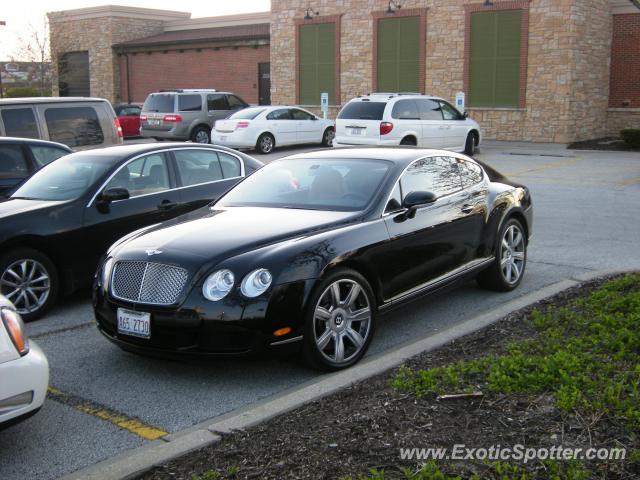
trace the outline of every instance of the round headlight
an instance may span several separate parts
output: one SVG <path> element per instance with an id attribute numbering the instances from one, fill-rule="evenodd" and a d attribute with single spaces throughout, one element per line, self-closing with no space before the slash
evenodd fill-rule
<path id="1" fill-rule="evenodd" d="M 256 297 L 265 292 L 270 286 L 272 281 L 272 277 L 269 271 L 265 269 L 258 269 L 249 273 L 243 280 L 241 286 L 241 291 L 244 296 L 249 297 Z"/>
<path id="2" fill-rule="evenodd" d="M 229 270 L 220 270 L 215 272 L 208 277 L 204 283 L 202 291 L 205 298 L 211 301 L 216 301 L 225 297 L 233 287 L 235 279 L 234 278 L 234 274 Z"/>

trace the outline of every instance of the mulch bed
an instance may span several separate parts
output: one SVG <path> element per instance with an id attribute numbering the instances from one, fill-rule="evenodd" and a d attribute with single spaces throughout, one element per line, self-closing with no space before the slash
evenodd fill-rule
<path id="1" fill-rule="evenodd" d="M 634 148 L 619 137 L 604 137 L 602 138 L 594 139 L 576 142 L 569 144 L 567 149 L 583 150 L 620 151 L 640 151 L 640 149 Z"/>
<path id="2" fill-rule="evenodd" d="M 638 442 L 624 426 L 610 419 L 590 419 L 560 412 L 551 396 L 544 394 L 536 397 L 485 393 L 482 397 L 451 400 L 438 400 L 432 397 L 419 399 L 391 388 L 388 383 L 395 369 L 247 430 L 224 435 L 221 442 L 154 469 L 141 477 L 145 479 L 188 479 L 213 469 L 221 474 L 216 478 L 297 479 L 337 479 L 351 474 L 355 478 L 373 468 L 385 470 L 385 479 L 404 478 L 403 468 L 418 469 L 419 462 L 400 460 L 399 448 L 451 447 L 456 444 L 487 448 L 493 445 L 512 446 L 518 444 L 534 447 L 560 445 L 567 447 L 637 446 Z M 551 305 L 560 306 L 577 296 L 586 295 L 599 285 L 601 281 L 566 291 L 548 300 L 514 313 L 487 328 L 412 359 L 407 365 L 412 368 L 430 368 L 503 351 L 511 340 L 529 338 L 535 333 L 526 320 L 532 309 Z M 640 472 L 632 471 L 637 465 L 631 461 L 618 461 L 587 463 L 597 478 L 639 478 Z M 457 461 L 439 465 L 451 473 L 467 478 L 474 474 L 487 477 L 487 466 L 481 461 Z M 535 478 L 549 478 L 549 474 L 541 462 L 527 463 L 527 469 Z"/>

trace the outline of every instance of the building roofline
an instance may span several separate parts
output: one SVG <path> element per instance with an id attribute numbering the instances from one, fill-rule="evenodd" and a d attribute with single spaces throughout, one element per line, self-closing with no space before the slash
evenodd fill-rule
<path id="1" fill-rule="evenodd" d="M 166 22 L 178 20 L 185 20 L 190 18 L 191 14 L 187 12 L 134 7 L 114 5 L 104 5 L 100 6 L 50 12 L 46 13 L 50 20 L 57 21 L 68 21 L 106 17 L 117 17 L 138 18 L 150 20 L 158 20 Z"/>
<path id="2" fill-rule="evenodd" d="M 169 21 L 165 24 L 164 28 L 165 32 L 180 30 L 202 29 L 209 28 L 213 28 L 229 26 L 249 25 L 258 24 L 266 24 L 270 23 L 270 11 L 264 12 L 256 12 L 232 15 L 203 17 L 197 18 L 182 19 Z"/>
<path id="3" fill-rule="evenodd" d="M 610 0 L 611 12 L 613 15 L 620 14 L 636 14 L 640 13 L 640 0 Z"/>

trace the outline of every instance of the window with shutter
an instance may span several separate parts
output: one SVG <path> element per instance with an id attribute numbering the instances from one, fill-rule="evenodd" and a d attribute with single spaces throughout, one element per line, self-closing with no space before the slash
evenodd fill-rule
<path id="1" fill-rule="evenodd" d="M 408 16 L 395 18 L 381 18 L 378 23 L 377 46 L 377 90 L 383 92 L 420 92 L 420 16 Z"/>
<path id="2" fill-rule="evenodd" d="M 519 107 L 520 101 L 520 88 L 522 25 L 522 9 L 490 12 L 477 12 L 471 14 L 471 22 L 469 66 L 469 97 L 468 101 L 470 107 L 495 107 L 500 108 Z"/>
<path id="3" fill-rule="evenodd" d="M 322 24 L 299 25 L 299 43 L 298 47 L 299 63 L 298 81 L 299 85 L 299 100 L 300 104 L 315 105 L 320 105 L 320 96 L 322 92 L 327 92 L 329 96 L 329 104 L 336 105 L 335 93 L 336 70 L 335 43 L 336 23 L 321 23 Z"/>

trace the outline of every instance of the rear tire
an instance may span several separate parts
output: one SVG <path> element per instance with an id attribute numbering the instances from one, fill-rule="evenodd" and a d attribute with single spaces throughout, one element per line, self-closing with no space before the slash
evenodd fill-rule
<path id="1" fill-rule="evenodd" d="M 324 131 L 322 139 L 322 145 L 326 147 L 331 147 L 333 144 L 333 140 L 335 136 L 335 132 L 333 128 L 329 127 Z"/>
<path id="2" fill-rule="evenodd" d="M 275 140 L 273 136 L 269 133 L 264 133 L 259 136 L 256 145 L 256 149 L 259 153 L 263 154 L 267 154 L 272 152 L 275 147 Z"/>
<path id="3" fill-rule="evenodd" d="M 55 304 L 59 288 L 57 271 L 52 261 L 44 254 L 36 250 L 28 248 L 22 248 L 11 251 L 0 258 L 0 293 L 13 303 L 17 310 L 25 321 L 30 321 L 40 317 Z"/>
<path id="4" fill-rule="evenodd" d="M 375 297 L 367 280 L 355 270 L 340 268 L 330 273 L 317 284 L 309 298 L 305 313 L 303 355 L 307 364 L 315 369 L 329 371 L 344 369 L 357 363 L 365 354 L 371 342 L 375 332 L 376 310 Z"/>
<path id="5" fill-rule="evenodd" d="M 477 280 L 478 284 L 483 288 L 496 291 L 505 292 L 513 290 L 519 285 L 524 275 L 526 264 L 527 250 L 527 241 L 524 228 L 520 222 L 514 218 L 510 218 L 503 225 L 497 238 L 496 257 L 492 265 L 478 275 Z"/>
<path id="6" fill-rule="evenodd" d="M 468 155 L 468 156 L 472 156 L 475 154 L 476 150 L 476 135 L 474 132 L 470 132 L 467 136 L 464 153 Z"/>
<path id="7" fill-rule="evenodd" d="M 195 143 L 207 144 L 211 143 L 210 130 L 203 126 L 201 126 L 194 129 L 191 135 L 191 140 Z"/>
<path id="8" fill-rule="evenodd" d="M 409 146 L 417 146 L 417 144 L 416 140 L 411 137 L 406 137 L 401 140 L 400 145 Z"/>

